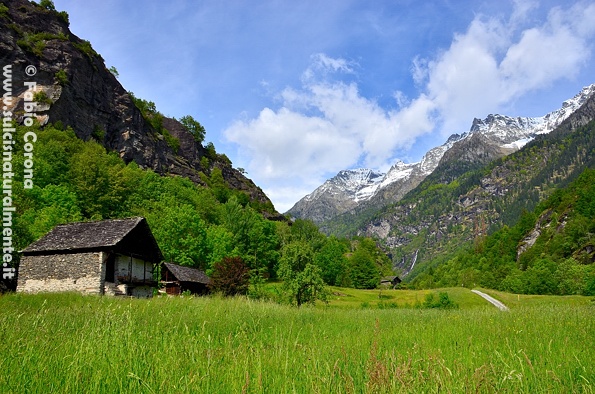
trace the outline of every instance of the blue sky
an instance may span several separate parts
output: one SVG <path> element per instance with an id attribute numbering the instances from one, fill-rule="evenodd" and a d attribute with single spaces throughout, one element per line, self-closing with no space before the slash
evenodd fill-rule
<path id="1" fill-rule="evenodd" d="M 415 163 L 428 149 L 443 143 L 450 134 L 468 131 L 474 117 L 483 118 L 492 112 L 515 116 L 541 116 L 560 107 L 562 102 L 578 93 L 582 87 L 595 83 L 595 2 L 555 0 L 480 1 L 474 0 L 341 0 L 309 1 L 186 0 L 160 1 L 105 0 L 101 1 L 54 0 L 57 9 L 69 12 L 72 32 L 90 41 L 109 66 L 117 67 L 121 84 L 137 96 L 155 102 L 161 113 L 179 118 L 190 113 L 207 131 L 206 141 L 213 141 L 219 153 L 224 153 L 265 191 L 280 212 L 286 212 L 295 202 L 343 169 L 365 167 L 386 171 L 398 159 Z"/>

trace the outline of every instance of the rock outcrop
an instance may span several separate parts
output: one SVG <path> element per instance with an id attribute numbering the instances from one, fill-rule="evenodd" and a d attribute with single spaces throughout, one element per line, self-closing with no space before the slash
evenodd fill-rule
<path id="1" fill-rule="evenodd" d="M 71 127 L 79 138 L 86 140 L 94 138 L 104 145 L 108 150 L 117 152 L 126 163 L 134 161 L 142 168 L 149 168 L 162 175 L 177 175 L 186 177 L 198 184 L 203 184 L 199 172 L 207 172 L 215 166 L 221 168 L 224 178 L 230 187 L 246 192 L 252 200 L 270 208 L 267 214 L 274 217 L 279 216 L 265 193 L 220 155 L 209 163 L 209 168 L 201 168 L 201 160 L 208 152 L 181 123 L 174 119 L 163 118 L 163 128 L 180 143 L 177 151 L 167 141 L 147 120 L 136 106 L 132 97 L 106 67 L 102 57 L 94 51 L 90 43 L 79 38 L 70 31 L 67 14 L 49 10 L 37 4 L 24 0 L 5 0 L 7 8 L 0 15 L 0 58 L 3 66 L 12 65 L 12 91 L 15 98 L 21 97 L 27 89 L 26 82 L 35 82 L 35 89 L 44 100 L 38 102 L 36 116 L 41 123 L 61 124 L 65 127 Z M 21 100 L 15 99 L 11 108 L 17 122 L 22 122 L 24 113 Z M 33 75 L 32 68 L 27 66 L 34 66 L 37 72 Z"/>

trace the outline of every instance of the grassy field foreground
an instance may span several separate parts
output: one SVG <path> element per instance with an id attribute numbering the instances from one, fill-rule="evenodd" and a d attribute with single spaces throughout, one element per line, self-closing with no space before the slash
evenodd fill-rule
<path id="1" fill-rule="evenodd" d="M 592 303 L 571 306 L 553 303 L 515 308 L 506 313 L 492 307 L 450 310 L 347 308 L 296 308 L 243 299 L 191 298 L 120 299 L 65 294 L 15 295 L 0 296 L 0 393 L 117 393 L 297 393 L 500 392 L 595 392 L 595 307 Z"/>

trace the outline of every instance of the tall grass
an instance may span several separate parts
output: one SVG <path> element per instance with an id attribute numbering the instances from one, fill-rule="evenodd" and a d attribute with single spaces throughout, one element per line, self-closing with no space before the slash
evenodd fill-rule
<path id="1" fill-rule="evenodd" d="M 0 392 L 5 393 L 101 393 L 116 392 L 139 393 L 312 393 L 526 392 L 593 392 L 595 388 L 595 347 L 591 344 L 595 334 L 595 307 L 588 305 L 572 307 L 551 304 L 543 307 L 517 308 L 506 314 L 493 308 L 477 308 L 460 310 L 295 308 L 243 299 L 195 298 L 164 298 L 136 300 L 62 294 L 14 295 L 0 296 Z"/>

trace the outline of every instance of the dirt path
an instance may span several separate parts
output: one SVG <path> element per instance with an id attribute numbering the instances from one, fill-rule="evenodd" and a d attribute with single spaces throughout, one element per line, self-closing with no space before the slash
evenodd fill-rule
<path id="1" fill-rule="evenodd" d="M 478 290 L 470 290 L 474 293 L 477 294 L 482 297 L 502 311 L 509 311 L 509 308 L 501 302 L 490 296 Z"/>

